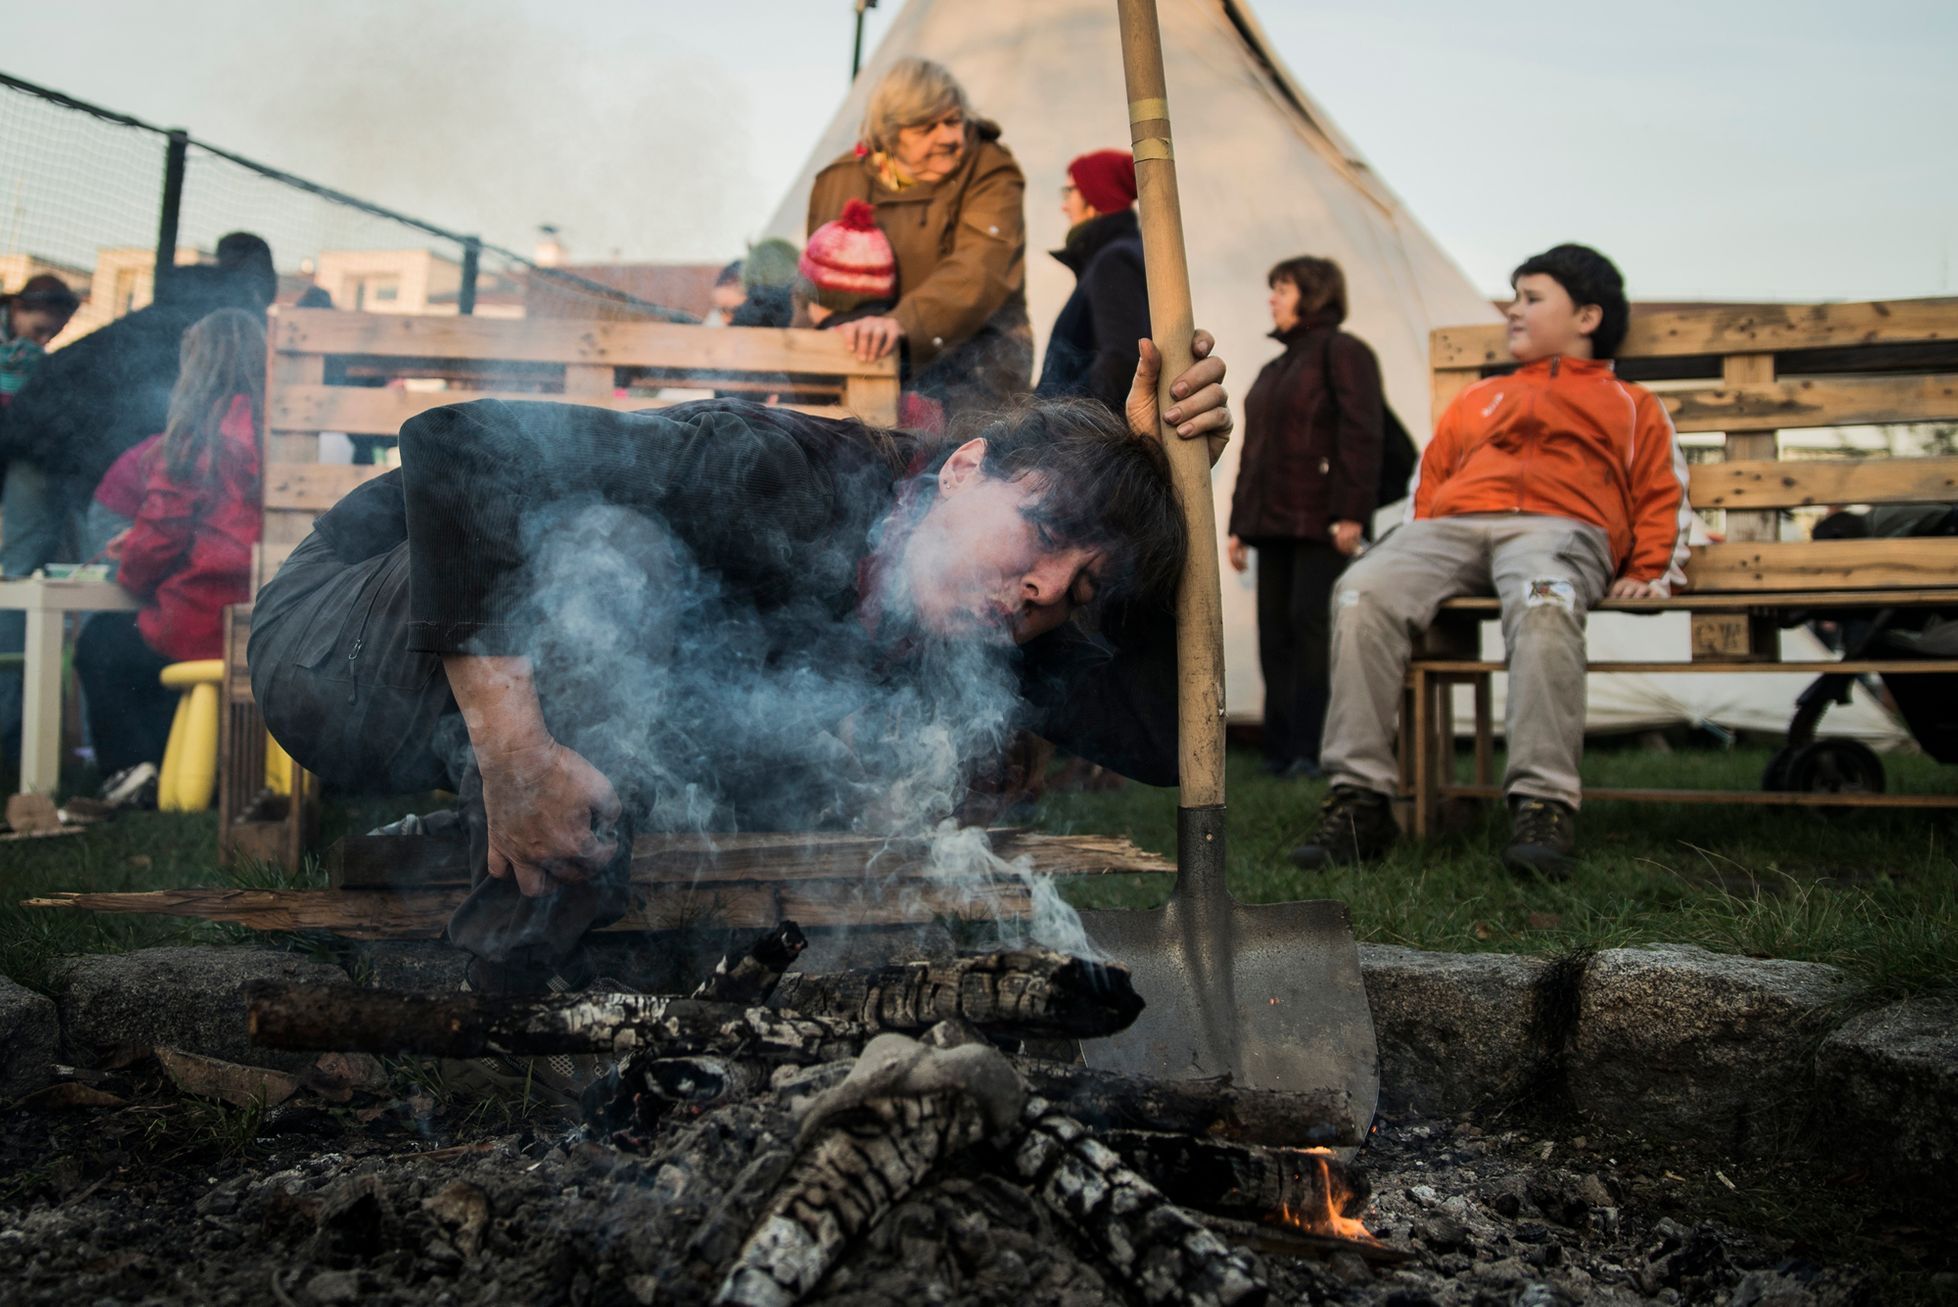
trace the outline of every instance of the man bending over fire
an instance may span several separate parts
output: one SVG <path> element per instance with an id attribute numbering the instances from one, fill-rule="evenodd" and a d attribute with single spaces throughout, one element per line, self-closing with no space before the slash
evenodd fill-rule
<path id="1" fill-rule="evenodd" d="M 255 601 L 250 659 L 255 695 L 275 738 L 301 764 L 332 785 L 378 793 L 455 789 L 478 883 L 450 922 L 448 938 L 474 955 L 472 987 L 540 989 L 554 971 L 576 982 L 583 935 L 627 910 L 631 829 L 717 831 L 847 826 L 904 833 L 926 831 L 956 803 L 962 764 L 991 755 L 1006 731 L 1029 728 L 1084 757 L 1151 784 L 1174 783 L 1176 762 L 1172 596 L 1187 544 L 1157 432 L 1158 351 L 1145 343 L 1124 422 L 1096 403 L 1037 400 L 945 442 L 738 401 L 712 400 L 643 413 L 487 400 L 432 410 L 403 426 L 400 470 L 363 485 L 326 514 Z M 1213 463 L 1230 431 L 1221 363 L 1202 332 L 1167 419 L 1183 438 L 1207 438 Z"/>

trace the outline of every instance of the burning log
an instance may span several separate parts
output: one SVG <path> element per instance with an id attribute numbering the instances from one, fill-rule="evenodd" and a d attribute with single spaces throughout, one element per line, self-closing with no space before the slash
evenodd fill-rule
<path id="1" fill-rule="evenodd" d="M 1364 1142 L 1345 1094 L 1285 1092 L 1242 1088 L 1226 1079 L 1167 1081 L 1040 1060 L 1020 1059 L 1015 1065 L 1034 1092 L 1058 1105 L 1071 1116 L 1100 1128 L 1169 1131 L 1273 1147 L 1352 1147 Z"/>
<path id="2" fill-rule="evenodd" d="M 1086 1128 L 1037 1096 L 1028 1100 L 1022 1117 L 1026 1133 L 1008 1155 L 1013 1172 L 1084 1237 L 1145 1303 L 1230 1307 L 1265 1303 L 1270 1292 L 1253 1257 L 1228 1245 L 1108 1149 L 1089 1137 Z"/>
<path id="3" fill-rule="evenodd" d="M 758 1005 L 768 1002 L 786 973 L 807 947 L 809 941 L 794 921 L 784 921 L 762 936 L 744 954 L 726 954 L 717 965 L 713 974 L 694 991 L 692 998 L 705 1001 Z"/>
<path id="4" fill-rule="evenodd" d="M 1042 950 L 969 955 L 952 961 L 783 978 L 773 1009 L 733 1002 L 622 994 L 408 996 L 347 987 L 313 988 L 267 981 L 252 989 L 249 1019 L 253 1038 L 274 1047 L 471 1057 L 490 1052 L 526 1057 L 571 1052 L 623 1053 L 640 1048 L 660 1057 L 737 1052 L 761 1061 L 814 1062 L 855 1055 L 870 1036 L 883 1031 L 923 1031 L 946 1015 L 965 1016 L 996 1031 L 1035 1033 L 1109 1033 L 1125 1027 L 1142 1005 L 1121 971 Z M 786 927 L 780 938 L 772 934 L 701 988 L 716 993 L 766 992 L 768 976 L 789 946 Z"/>
<path id="5" fill-rule="evenodd" d="M 520 1057 L 593 1051 L 618 1055 L 642 1048 L 662 1056 L 733 1053 L 760 1062 L 812 1063 L 855 1056 L 870 1033 L 854 1023 L 736 1005 L 636 994 L 575 994 L 532 996 L 398 994 L 346 986 L 312 987 L 282 982 L 257 982 L 248 989 L 248 1031 L 254 1040 L 268 1047 L 466 1057 L 497 1053 Z"/>
<path id="6" fill-rule="evenodd" d="M 637 1146 L 645 1142 L 637 1136 L 650 1135 L 669 1115 L 695 1115 L 753 1094 L 764 1085 L 764 1075 L 754 1062 L 719 1056 L 704 1055 L 683 1057 L 629 1057 L 614 1065 L 584 1090 L 580 1102 L 588 1128 L 620 1145 Z"/>
<path id="7" fill-rule="evenodd" d="M 1020 1115 L 1025 1093 L 1002 1054 L 980 1044 L 949 1050 L 932 1049 L 897 1034 L 874 1038 L 844 1083 L 813 1100 L 798 1133 L 798 1161 L 761 1214 L 715 1299 L 742 1307 L 786 1307 L 814 1289 L 847 1245 L 907 1195 L 945 1158 L 1010 1129 Z"/>
<path id="8" fill-rule="evenodd" d="M 1213 1213 L 1256 1218 L 1272 1215 L 1299 1229 L 1346 1238 L 1369 1238 L 1357 1217 L 1371 1195 L 1366 1180 L 1327 1152 L 1261 1148 L 1154 1131 L 1119 1130 L 1102 1133 L 1096 1137 L 1160 1189 L 1176 1195 L 1178 1202 Z"/>
<path id="9" fill-rule="evenodd" d="M 946 1020 L 963 1020 L 982 1031 L 1027 1036 L 1095 1037 L 1116 1033 L 1131 1024 L 1144 1005 L 1121 966 L 1097 963 L 1048 950 L 1028 949 L 965 956 L 942 962 L 918 962 L 829 974 L 797 974 L 785 977 L 778 995 L 779 1006 L 806 1014 L 852 1019 L 873 1030 L 922 1032 Z"/>

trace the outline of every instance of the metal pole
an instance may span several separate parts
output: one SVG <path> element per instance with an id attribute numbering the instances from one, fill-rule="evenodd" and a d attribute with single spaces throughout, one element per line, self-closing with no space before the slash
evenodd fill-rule
<path id="1" fill-rule="evenodd" d="M 469 237 L 464 240 L 461 270 L 461 281 L 458 294 L 458 313 L 465 316 L 474 314 L 475 310 L 482 243 L 480 237 Z"/>
<path id="2" fill-rule="evenodd" d="M 153 278 L 152 299 L 161 301 L 165 295 L 165 284 L 174 268 L 189 137 L 185 129 L 172 129 L 167 135 L 164 179 Z"/>
<path id="3" fill-rule="evenodd" d="M 855 30 L 851 74 L 851 82 L 855 81 L 861 69 L 863 40 L 866 10 L 875 7 L 877 0 L 855 0 Z"/>

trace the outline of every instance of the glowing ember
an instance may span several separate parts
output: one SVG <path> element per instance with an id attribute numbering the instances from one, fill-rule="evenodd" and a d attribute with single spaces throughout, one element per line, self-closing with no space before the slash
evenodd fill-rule
<path id="1" fill-rule="evenodd" d="M 1275 1217 L 1277 1223 L 1306 1233 L 1372 1243 L 1379 1243 L 1358 1217 L 1345 1215 L 1345 1210 L 1355 1197 L 1341 1178 L 1337 1178 L 1327 1161 L 1334 1151 L 1324 1146 L 1295 1150 L 1318 1169 L 1320 1182 L 1316 1191 L 1326 1196 L 1317 1210 L 1298 1211 L 1287 1204 L 1280 1207 Z"/>

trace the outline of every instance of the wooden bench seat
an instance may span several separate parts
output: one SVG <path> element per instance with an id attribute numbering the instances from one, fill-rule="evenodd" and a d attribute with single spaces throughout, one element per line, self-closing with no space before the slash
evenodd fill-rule
<path id="1" fill-rule="evenodd" d="M 1690 637 L 1678 660 L 1594 660 L 1593 673 L 1670 674 L 1760 672 L 1906 675 L 1958 673 L 1958 660 L 1781 658 L 1780 631 L 1806 614 L 1850 610 L 1958 608 L 1958 537 L 1783 539 L 1785 518 L 1798 511 L 1958 502 L 1958 459 L 1950 456 L 1825 458 L 1785 457 L 1775 434 L 1781 429 L 1958 420 L 1958 298 L 1907 301 L 1696 309 L 1634 315 L 1616 367 L 1622 376 L 1647 383 L 1666 405 L 1680 433 L 1720 434 L 1722 458 L 1689 466 L 1689 498 L 1696 511 L 1718 517 L 1718 539 L 1691 550 L 1688 591 L 1663 600 L 1605 600 L 1594 612 L 1689 613 Z M 1482 656 L 1481 627 L 1500 613 L 1493 595 L 1449 600 L 1411 663 L 1401 717 L 1401 761 L 1409 825 L 1417 835 L 1434 831 L 1443 800 L 1494 798 L 1490 678 L 1504 663 Z M 1464 387 L 1510 369 L 1502 325 L 1440 329 L 1430 339 L 1435 418 Z M 1958 795 L 1621 790 L 1588 792 L 1588 797 L 1641 801 L 1912 807 L 1958 806 Z M 1455 780 L 1453 699 L 1459 685 L 1472 687 L 1474 707 L 1473 781 Z"/>

